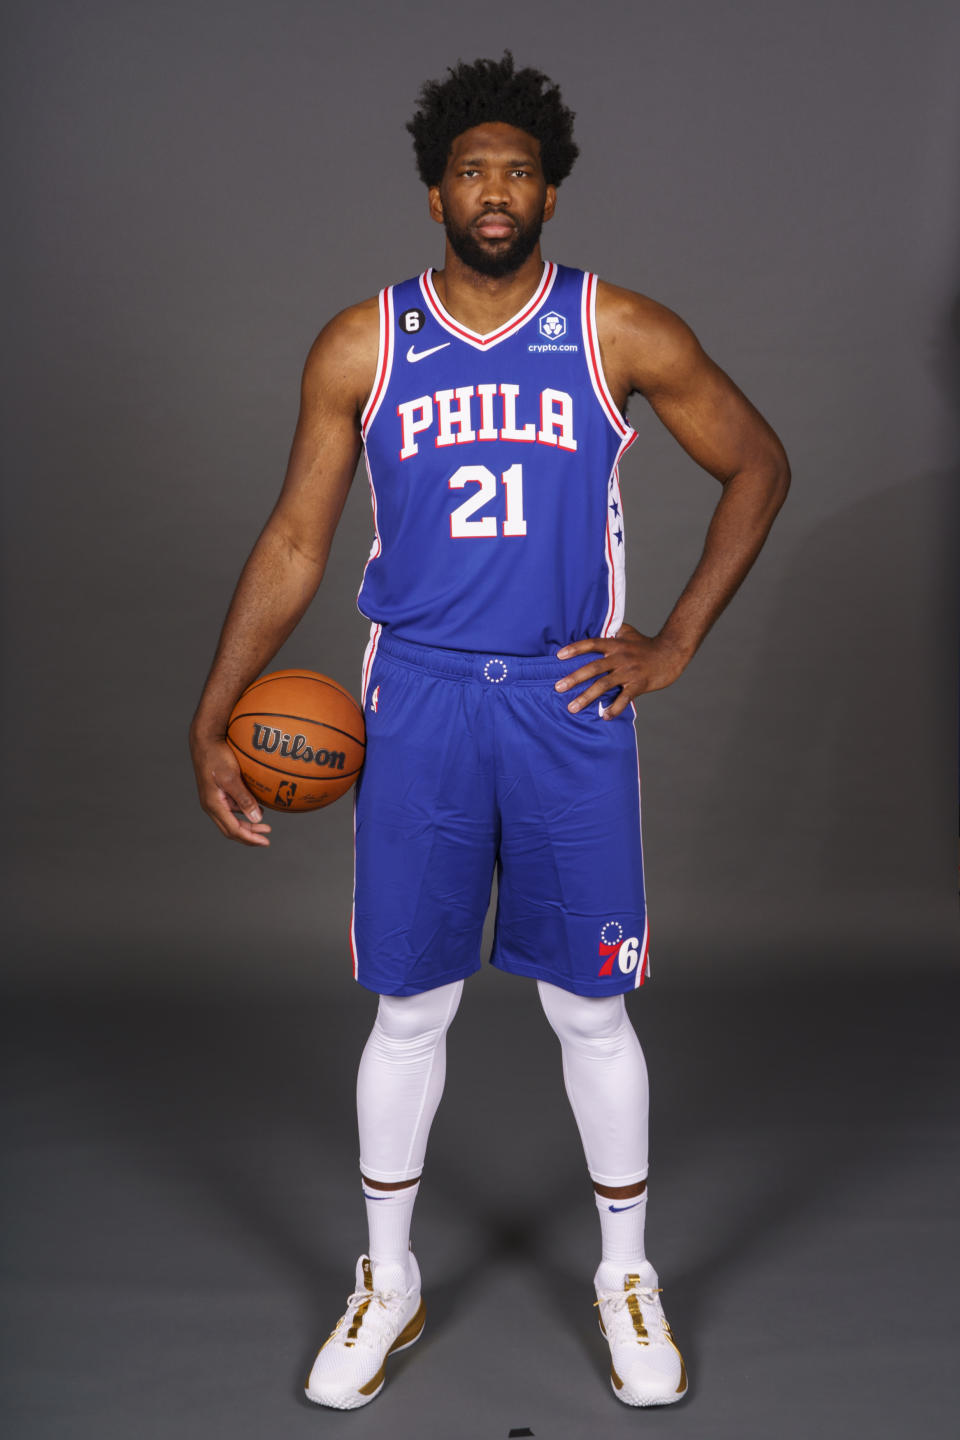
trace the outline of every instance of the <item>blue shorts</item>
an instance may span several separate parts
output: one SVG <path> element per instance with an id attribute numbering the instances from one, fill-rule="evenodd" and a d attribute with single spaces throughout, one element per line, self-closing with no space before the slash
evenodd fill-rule
<path id="1" fill-rule="evenodd" d="M 492 965 L 507 972 L 537 978 L 584 996 L 619 994 L 643 984 L 649 972 L 637 750 L 632 705 L 610 722 L 601 718 L 596 703 L 573 715 L 566 707 L 575 692 L 555 691 L 555 680 L 589 660 L 486 655 L 437 649 L 400 641 L 375 625 L 365 661 L 363 694 L 368 747 L 355 794 L 355 876 L 351 939 L 355 979 L 377 993 L 407 996 L 461 979 L 479 969 L 482 932 L 496 867 L 498 896 Z"/>

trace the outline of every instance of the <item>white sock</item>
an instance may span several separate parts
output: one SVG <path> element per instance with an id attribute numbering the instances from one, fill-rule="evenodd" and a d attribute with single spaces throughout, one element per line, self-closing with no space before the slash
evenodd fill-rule
<path id="1" fill-rule="evenodd" d="M 642 1285 L 657 1285 L 656 1273 L 645 1257 L 644 1234 L 647 1194 L 646 1188 L 639 1196 L 615 1198 L 594 1192 L 601 1225 L 602 1259 L 596 1275 L 596 1284 L 599 1289 L 622 1290 L 626 1273 L 638 1274 Z"/>
<path id="2" fill-rule="evenodd" d="M 368 1252 L 378 1286 L 388 1289 L 408 1287 L 410 1274 L 409 1259 L 411 1226 L 414 1204 L 419 1188 L 419 1179 L 416 1183 L 393 1190 L 380 1189 L 367 1184 L 363 1185 L 369 1233 Z"/>

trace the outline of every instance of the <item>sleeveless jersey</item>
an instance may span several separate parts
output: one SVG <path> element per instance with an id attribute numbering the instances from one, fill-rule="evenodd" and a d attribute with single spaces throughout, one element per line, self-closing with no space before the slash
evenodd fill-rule
<path id="1" fill-rule="evenodd" d="M 430 271 L 380 292 L 380 340 L 376 379 L 360 420 L 373 507 L 375 536 L 357 600 L 361 613 L 402 640 L 446 649 L 540 656 L 576 639 L 615 633 L 622 621 L 624 601 L 624 543 L 618 463 L 636 435 L 615 406 L 602 372 L 595 317 L 596 275 L 547 262 L 536 292 L 521 311 L 495 331 L 481 337 L 448 315 L 438 297 Z"/>

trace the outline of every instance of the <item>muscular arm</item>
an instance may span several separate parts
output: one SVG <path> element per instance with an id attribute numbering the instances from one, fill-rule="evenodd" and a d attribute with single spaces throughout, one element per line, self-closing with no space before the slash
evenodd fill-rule
<path id="1" fill-rule="evenodd" d="M 303 374 L 300 410 L 287 470 L 280 496 L 244 567 L 226 617 L 214 661 L 191 726 L 190 740 L 201 803 L 226 836 L 254 846 L 269 844 L 257 803 L 243 784 L 235 757 L 224 739 L 229 713 L 242 690 L 261 672 L 298 623 L 320 585 L 333 537 L 354 473 L 360 449 L 359 416 L 371 387 L 376 366 L 378 337 L 377 303 L 374 299 L 341 313 L 323 330 L 310 351 Z M 235 810 L 241 810 L 248 820 L 237 820 Z"/>
<path id="2" fill-rule="evenodd" d="M 597 320 L 604 368 L 614 401 L 623 409 L 631 393 L 642 393 L 665 426 L 692 458 L 721 484 L 722 492 L 709 525 L 701 558 L 657 637 L 644 636 L 627 624 L 609 641 L 582 640 L 559 651 L 561 658 L 603 649 L 604 658 L 581 667 L 557 687 L 565 690 L 590 678 L 601 677 L 569 707 L 577 710 L 595 701 L 617 684 L 622 691 L 606 712 L 612 719 L 638 694 L 665 687 L 677 679 L 749 571 L 786 496 L 790 478 L 787 458 L 775 433 L 726 374 L 705 354 L 689 327 L 673 313 L 645 297 L 601 283 L 598 293 Z"/>

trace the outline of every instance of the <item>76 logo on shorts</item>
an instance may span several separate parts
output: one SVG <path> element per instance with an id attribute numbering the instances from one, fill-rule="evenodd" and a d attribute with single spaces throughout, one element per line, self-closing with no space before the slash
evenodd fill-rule
<path id="1" fill-rule="evenodd" d="M 611 920 L 602 925 L 599 942 L 599 956 L 603 961 L 598 972 L 599 978 L 613 975 L 614 964 L 626 976 L 638 970 L 636 985 L 642 985 L 649 974 L 649 960 L 647 952 L 647 932 L 641 937 L 625 937 L 620 921 Z"/>

